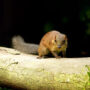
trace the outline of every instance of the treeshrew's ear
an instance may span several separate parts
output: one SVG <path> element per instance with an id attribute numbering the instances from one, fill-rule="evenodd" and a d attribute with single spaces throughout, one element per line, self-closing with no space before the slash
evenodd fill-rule
<path id="1" fill-rule="evenodd" d="M 67 40 L 67 36 L 65 34 L 65 40 Z"/>

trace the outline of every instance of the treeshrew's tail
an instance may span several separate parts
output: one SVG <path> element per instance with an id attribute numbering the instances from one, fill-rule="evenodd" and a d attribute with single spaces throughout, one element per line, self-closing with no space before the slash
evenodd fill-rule
<path id="1" fill-rule="evenodd" d="M 14 36 L 12 39 L 12 47 L 15 49 L 28 54 L 38 54 L 38 46 L 40 45 L 30 43 L 26 43 L 22 37 L 20 36 Z"/>

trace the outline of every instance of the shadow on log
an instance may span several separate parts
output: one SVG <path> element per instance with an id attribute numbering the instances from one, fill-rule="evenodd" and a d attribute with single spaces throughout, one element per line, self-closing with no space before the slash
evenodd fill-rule
<path id="1" fill-rule="evenodd" d="M 54 58 L 41 59 L 37 59 L 37 56 L 33 55 L 25 54 L 20 52 L 13 49 L 8 48 L 0 47 L 0 86 L 6 86 L 14 89 L 25 90 L 90 90 L 90 57 L 86 58 L 62 58 L 58 59 Z"/>

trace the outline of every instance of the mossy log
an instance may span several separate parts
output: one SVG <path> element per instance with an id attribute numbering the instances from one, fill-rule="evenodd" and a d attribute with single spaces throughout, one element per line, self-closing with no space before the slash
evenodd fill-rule
<path id="1" fill-rule="evenodd" d="M 37 56 L 35 55 L 31 55 L 22 53 L 13 49 L 8 48 L 0 47 L 0 86 L 10 87 L 10 88 L 22 90 L 90 90 L 90 57 L 84 58 L 61 58 L 59 59 L 53 58 L 37 59 Z"/>

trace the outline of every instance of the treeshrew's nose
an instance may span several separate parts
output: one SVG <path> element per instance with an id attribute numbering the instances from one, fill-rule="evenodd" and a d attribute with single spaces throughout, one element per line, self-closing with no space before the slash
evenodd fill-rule
<path id="1" fill-rule="evenodd" d="M 61 48 L 60 44 L 59 46 L 58 44 L 58 48 Z"/>

